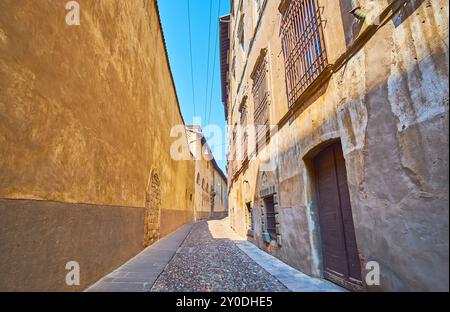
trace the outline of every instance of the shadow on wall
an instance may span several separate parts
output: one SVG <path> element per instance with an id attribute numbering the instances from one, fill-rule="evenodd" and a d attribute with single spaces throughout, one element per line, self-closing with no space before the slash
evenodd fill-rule
<path id="1" fill-rule="evenodd" d="M 358 36 L 362 28 L 363 22 L 354 17 L 350 12 L 352 9 L 352 0 L 340 0 L 340 7 L 344 30 L 345 34 L 346 46 L 348 49 L 353 43 L 353 42 Z"/>
<path id="2" fill-rule="evenodd" d="M 394 16 L 393 20 L 395 27 L 399 26 L 410 16 L 424 3 L 422 2 L 426 2 L 426 7 L 431 7 L 431 0 L 410 0 L 405 3 L 405 4 L 402 10 L 401 10 Z M 397 0 L 388 0 L 389 4 L 391 4 Z"/>
<path id="3" fill-rule="evenodd" d="M 363 21 L 359 20 L 353 16 L 350 12 L 353 9 L 352 4 L 352 0 L 340 0 L 340 7 L 344 30 L 345 34 L 346 46 L 348 48 L 352 45 L 354 41 L 359 35 L 363 25 Z M 427 2 L 426 6 L 429 7 L 431 6 L 431 0 L 410 0 L 405 3 L 403 8 L 394 16 L 393 21 L 395 28 L 399 26 L 421 6 L 425 1 Z M 388 4 L 390 5 L 399 0 L 388 0 Z"/>

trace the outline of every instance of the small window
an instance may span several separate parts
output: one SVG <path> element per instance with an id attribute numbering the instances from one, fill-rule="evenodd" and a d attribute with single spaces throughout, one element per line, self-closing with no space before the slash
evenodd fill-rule
<path id="1" fill-rule="evenodd" d="M 254 225 L 253 221 L 252 210 L 251 203 L 247 203 L 246 206 L 246 216 L 247 228 L 251 231 L 255 230 L 254 229 Z"/>
<path id="2" fill-rule="evenodd" d="M 253 82 L 252 87 L 252 91 L 254 102 L 254 124 L 256 127 L 256 140 L 257 148 L 265 139 L 266 143 L 270 137 L 269 132 L 269 111 L 270 99 L 268 75 L 269 76 L 268 70 L 267 49 L 262 49 L 260 55 L 257 60 L 253 71 L 251 75 Z"/>
<path id="3" fill-rule="evenodd" d="M 234 80 L 236 77 L 236 58 L 237 57 L 233 56 L 232 67 L 232 74 Z"/>
<path id="4" fill-rule="evenodd" d="M 272 239 L 276 239 L 277 234 L 276 223 L 276 217 L 274 200 L 274 196 L 269 196 L 264 199 L 264 204 L 266 212 L 266 228 Z"/>
<path id="5" fill-rule="evenodd" d="M 255 0 L 254 3 L 254 17 L 255 27 L 257 23 L 262 12 L 263 7 L 265 3 L 268 0 Z"/>
<path id="6" fill-rule="evenodd" d="M 241 146 L 242 151 L 241 159 L 245 160 L 248 156 L 248 142 L 247 123 L 247 108 L 245 105 L 241 111 L 241 118 L 240 122 L 243 130 L 242 133 L 242 148 Z"/>
<path id="7" fill-rule="evenodd" d="M 239 44 L 240 44 L 242 49 L 245 50 L 245 27 L 244 20 L 245 16 L 246 15 L 242 14 L 240 20 L 238 28 L 238 36 Z"/>
<path id="8" fill-rule="evenodd" d="M 198 172 L 196 182 L 199 186 L 200 182 L 200 176 Z"/>

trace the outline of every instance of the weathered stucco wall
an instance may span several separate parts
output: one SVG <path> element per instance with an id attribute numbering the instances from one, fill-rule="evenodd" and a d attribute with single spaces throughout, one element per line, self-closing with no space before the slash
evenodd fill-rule
<path id="1" fill-rule="evenodd" d="M 272 155 L 277 169 L 272 172 L 278 192 L 280 227 L 282 242 L 281 247 L 266 245 L 261 238 L 261 202 L 258 194 L 261 182 L 260 162 L 254 159 L 230 184 L 230 223 L 242 235 L 246 235 L 248 226 L 245 221 L 245 202 L 252 201 L 255 230 L 253 242 L 288 263 L 309 274 L 321 276 L 321 250 L 316 208 L 313 177 L 310 172 L 309 159 L 323 143 L 337 139 L 341 140 L 344 150 L 357 241 L 362 262 L 374 260 L 381 264 L 381 286 L 370 290 L 448 290 L 448 182 L 448 1 L 410 1 L 407 6 L 380 28 L 361 50 L 348 60 L 315 95 L 307 100 L 279 130 L 270 142 L 279 146 Z M 246 14 L 246 57 L 239 62 L 240 46 L 235 42 L 236 64 L 236 79 L 231 79 L 229 106 L 229 125 L 239 124 L 238 106 L 244 96 L 248 96 L 248 103 L 253 103 L 250 74 L 262 48 L 268 48 L 270 104 L 270 124 L 279 124 L 288 113 L 283 56 L 279 34 L 280 14 L 277 9 L 281 1 L 269 0 L 256 30 L 252 14 Z M 347 16 L 349 1 L 338 1 L 322 1 L 325 39 L 331 65 L 350 47 L 362 26 Z M 364 10 L 378 12 L 388 5 L 387 1 L 361 1 Z M 238 17 L 232 18 L 232 41 L 236 40 Z M 249 2 L 244 1 L 244 11 L 250 12 Z M 253 104 L 249 104 L 249 116 L 253 116 Z M 250 186 L 245 188 L 245 180 L 250 181 Z"/>
<path id="2" fill-rule="evenodd" d="M 0 203 L 0 237 L 2 253 L 0 265 L 0 290 L 79 290 L 64 286 L 66 261 L 77 260 L 82 264 L 82 288 L 88 285 L 130 256 L 138 252 L 143 240 L 144 210 L 151 172 L 157 172 L 160 179 L 161 203 L 161 217 L 160 234 L 164 236 L 181 225 L 192 220 L 193 203 L 189 198 L 194 192 L 194 161 L 173 161 L 170 156 L 170 146 L 175 138 L 170 138 L 171 126 L 183 124 L 168 64 L 155 1 L 101 1 L 79 0 L 81 11 L 81 26 L 68 26 L 65 22 L 65 1 L 45 1 L 5 0 L 0 2 L 0 198 L 7 200 Z M 53 204 L 42 207 L 41 201 L 61 202 L 56 209 Z M 22 242 L 26 237 L 22 233 L 27 233 L 33 240 Z M 34 260 L 17 262 L 17 258 Z M 64 229 L 64 235 L 53 227 Z M 70 254 L 61 251 L 72 249 Z M 80 203 L 89 205 L 78 207 Z"/>

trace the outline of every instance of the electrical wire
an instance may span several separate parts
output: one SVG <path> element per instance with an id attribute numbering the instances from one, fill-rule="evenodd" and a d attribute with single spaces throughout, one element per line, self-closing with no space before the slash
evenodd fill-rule
<path id="1" fill-rule="evenodd" d="M 206 83 L 205 94 L 205 106 L 204 115 L 206 120 L 207 111 L 208 107 L 208 96 L 209 78 L 210 58 L 210 54 L 211 46 L 210 48 L 211 34 L 211 29 L 212 9 L 212 2 L 215 0 L 210 0 L 209 20 L 209 27 L 208 44 L 208 48 L 207 67 Z"/>
<path id="2" fill-rule="evenodd" d="M 219 29 L 220 31 L 220 24 L 219 20 L 220 16 L 221 0 L 219 0 L 219 2 L 216 22 L 217 20 L 217 29 L 215 46 L 213 67 L 212 82 L 211 89 L 209 106 L 208 121 L 207 125 L 208 124 L 210 123 L 211 112 L 212 108 L 212 102 L 214 86 L 215 79 L 214 78 L 216 65 L 217 53 L 218 39 L 220 34 Z"/>
<path id="3" fill-rule="evenodd" d="M 194 118 L 196 114 L 195 95 L 194 78 L 193 67 L 193 63 L 192 44 L 191 25 L 190 6 L 190 0 L 187 0 L 188 12 L 188 19 L 189 39 L 190 59 L 191 73 L 191 77 L 192 97 L 193 106 L 194 114 Z"/>

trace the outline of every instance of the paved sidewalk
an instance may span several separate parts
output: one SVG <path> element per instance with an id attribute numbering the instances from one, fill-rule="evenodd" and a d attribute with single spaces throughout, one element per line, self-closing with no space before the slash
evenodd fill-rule
<path id="1" fill-rule="evenodd" d="M 235 241 L 236 245 L 254 261 L 257 263 L 278 280 L 290 291 L 295 292 L 344 292 L 346 290 L 328 281 L 316 278 L 313 278 L 295 269 L 269 254 L 263 251 L 256 246 L 249 242 L 240 240 L 241 241 Z"/>
<path id="2" fill-rule="evenodd" d="M 130 260 L 112 273 L 106 276 L 87 289 L 86 292 L 149 292 L 157 279 L 171 260 L 184 240 L 191 230 L 193 223 L 182 227 L 173 233 L 163 238 L 159 241 L 146 249 L 138 255 Z"/>

